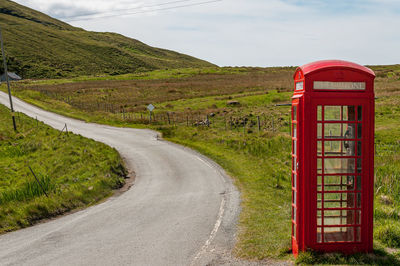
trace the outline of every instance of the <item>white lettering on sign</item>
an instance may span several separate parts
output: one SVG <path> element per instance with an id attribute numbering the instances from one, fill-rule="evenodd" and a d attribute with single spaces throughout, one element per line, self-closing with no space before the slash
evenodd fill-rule
<path id="1" fill-rule="evenodd" d="M 297 82 L 296 85 L 296 91 L 299 90 L 303 90 L 303 82 Z"/>
<path id="2" fill-rule="evenodd" d="M 366 83 L 364 82 L 334 82 L 318 81 L 314 81 L 314 90 L 365 90 L 366 88 Z"/>

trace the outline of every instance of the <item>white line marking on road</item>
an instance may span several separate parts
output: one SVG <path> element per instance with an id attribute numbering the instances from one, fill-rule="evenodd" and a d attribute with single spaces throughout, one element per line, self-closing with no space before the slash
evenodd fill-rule
<path id="1" fill-rule="evenodd" d="M 210 235 L 208 239 L 205 243 L 201 249 L 195 257 L 190 265 L 194 265 L 194 264 L 207 250 L 211 243 L 214 239 L 222 222 L 222 220 L 225 208 L 225 204 L 226 200 L 224 195 L 222 198 L 218 216 L 218 218 Z"/>
<path id="2" fill-rule="evenodd" d="M 200 157 L 196 156 L 197 159 L 201 161 L 216 172 L 220 177 L 222 179 L 220 180 L 224 182 L 222 183 L 226 183 L 226 180 L 225 179 L 219 170 L 217 169 L 205 160 Z"/>

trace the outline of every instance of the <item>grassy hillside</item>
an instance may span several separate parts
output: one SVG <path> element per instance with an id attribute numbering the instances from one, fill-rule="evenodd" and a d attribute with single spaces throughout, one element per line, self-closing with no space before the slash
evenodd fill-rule
<path id="1" fill-rule="evenodd" d="M 292 92 L 292 80 L 293 68 L 208 68 L 204 69 L 184 69 L 98 78 L 82 77 L 74 79 L 33 81 L 14 84 L 14 91 L 19 96 L 46 109 L 88 121 L 132 127 L 149 127 L 163 132 L 165 138 L 191 147 L 214 159 L 233 177 L 242 194 L 242 211 L 239 224 L 238 240 L 235 251 L 238 256 L 253 259 L 276 258 L 292 258 L 290 254 L 290 163 L 289 106 L 276 106 L 277 103 L 289 103 Z M 372 67 L 377 72 L 376 86 L 376 153 L 375 246 L 375 255 L 344 256 L 335 254 L 322 257 L 312 253 L 303 254 L 298 261 L 310 264 L 323 263 L 343 264 L 400 265 L 400 186 L 398 180 L 400 176 L 400 123 L 400 65 Z M 152 102 L 156 107 L 151 124 L 145 106 Z"/>
<path id="2" fill-rule="evenodd" d="M 10 72 L 14 71 L 24 78 L 54 78 L 84 75 L 121 74 L 139 71 L 185 67 L 196 67 L 213 66 L 209 63 L 183 54 L 167 50 L 151 47 L 139 41 L 113 33 L 107 33 L 89 32 L 82 29 L 76 28 L 36 11 L 7 0 L 0 0 L 0 25 L 3 31 Z"/>
<path id="3" fill-rule="evenodd" d="M 106 145 L 69 133 L 60 134 L 60 132 L 21 114 L 17 115 L 18 133 L 12 129 L 10 110 L 0 104 L 0 234 L 31 225 L 44 218 L 52 217 L 74 209 L 91 205 L 112 194 L 112 190 L 121 187 L 124 183 L 125 170 L 122 165 L 122 160 L 117 152 Z M 32 168 L 37 176 L 41 186 L 37 183 L 28 166 Z"/>

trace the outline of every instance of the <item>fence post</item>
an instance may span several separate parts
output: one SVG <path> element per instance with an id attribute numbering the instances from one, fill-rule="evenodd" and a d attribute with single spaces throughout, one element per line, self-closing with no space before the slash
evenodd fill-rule
<path id="1" fill-rule="evenodd" d="M 48 199 L 48 195 L 45 191 L 43 187 L 36 176 L 31 167 L 28 165 L 29 168 L 31 172 L 35 178 L 37 182 Z"/>
<path id="2" fill-rule="evenodd" d="M 274 125 L 274 118 L 272 115 L 272 132 L 276 131 L 275 130 Z"/>
<path id="3" fill-rule="evenodd" d="M 259 134 L 261 130 L 260 120 L 260 118 L 258 115 L 257 118 L 258 130 Z"/>
<path id="4" fill-rule="evenodd" d="M 169 112 L 167 112 L 168 125 L 169 124 L 170 126 L 170 119 Z"/>

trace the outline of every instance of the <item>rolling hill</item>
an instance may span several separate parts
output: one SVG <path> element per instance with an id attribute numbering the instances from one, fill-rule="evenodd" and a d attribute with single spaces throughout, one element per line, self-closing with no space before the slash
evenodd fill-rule
<path id="1" fill-rule="evenodd" d="M 24 78 L 46 78 L 69 77 L 84 75 L 96 75 L 107 74 L 111 75 L 159 69 L 190 67 L 201 67 L 214 66 L 210 63 L 193 57 L 168 50 L 151 47 L 137 40 L 114 33 L 108 33 L 92 32 L 77 28 L 39 12 L 8 0 L 0 0 L 0 26 L 3 31 L 9 70 L 15 72 Z"/>

